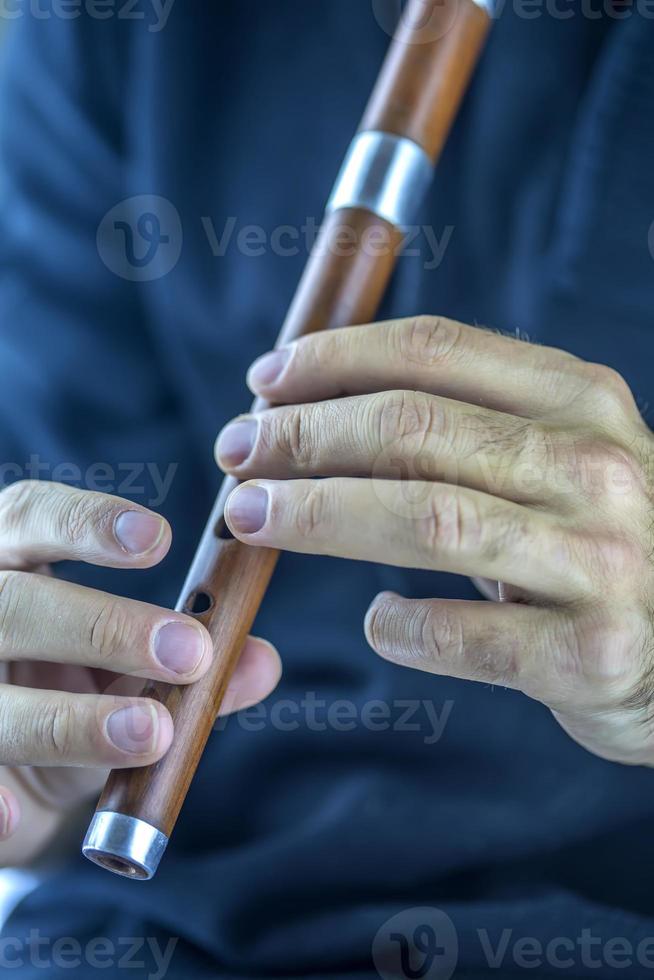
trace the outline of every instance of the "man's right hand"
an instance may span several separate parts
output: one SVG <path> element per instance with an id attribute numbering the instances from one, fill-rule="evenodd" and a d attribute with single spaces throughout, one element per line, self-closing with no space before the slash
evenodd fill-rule
<path id="1" fill-rule="evenodd" d="M 153 764 L 165 754 L 173 739 L 173 722 L 166 708 L 155 700 L 135 696 L 144 682 L 134 683 L 133 678 L 150 678 L 173 684 L 190 684 L 207 671 L 213 655 L 210 636 L 200 623 L 183 614 L 57 580 L 48 570 L 49 562 L 76 560 L 104 566 L 136 569 L 154 566 L 164 558 L 171 544 L 171 529 L 163 518 L 139 506 L 116 497 L 34 480 L 12 484 L 0 493 L 0 666 L 7 664 L 6 683 L 0 683 L 0 767 L 0 823 L 0 840 L 12 836 L 20 824 L 21 784 L 25 786 L 31 825 L 39 805 L 39 781 L 43 783 L 43 811 L 67 810 L 102 786 L 107 770 Z M 268 643 L 250 637 L 237 668 L 226 703 L 230 711 L 262 699 L 274 689 L 281 672 L 278 654 Z M 11 843 L 2 845 L 2 863 L 15 863 Z M 37 826 L 31 826 L 31 851 L 43 835 Z M 35 767 L 14 772 L 13 767 Z"/>

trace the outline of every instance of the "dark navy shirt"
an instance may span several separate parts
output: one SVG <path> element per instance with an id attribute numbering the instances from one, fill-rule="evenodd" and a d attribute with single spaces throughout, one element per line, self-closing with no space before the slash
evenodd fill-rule
<path id="1" fill-rule="evenodd" d="M 473 585 L 461 578 L 312 557 L 285 555 L 255 627 L 283 652 L 285 676 L 262 713 L 231 720 L 213 735 L 159 873 L 150 884 L 126 882 L 73 857 L 68 868 L 25 900 L 5 929 L 16 977 L 44 976 L 26 950 L 31 930 L 39 929 L 50 977 L 158 975 L 149 940 L 172 949 L 168 978 L 375 977 L 650 976 L 654 961 L 654 774 L 596 759 L 566 737 L 545 707 L 516 692 L 404 670 L 379 659 L 367 648 L 361 626 L 368 603 L 384 587 L 415 597 L 474 597 Z M 125 15 L 35 16 L 26 5 L 10 27 L 0 110 L 0 459 L 7 479 L 26 474 L 78 482 L 159 507 L 173 524 L 175 546 L 160 568 L 138 574 L 70 566 L 62 572 L 82 582 L 159 603 L 173 603 L 220 479 L 211 458 L 219 427 L 250 404 L 243 377 L 253 358 L 272 346 L 306 259 L 306 247 L 387 48 L 382 3 L 365 0 L 223 0 L 205 3 L 177 0 L 164 26 L 143 2 L 144 20 Z M 520 16 L 506 3 L 419 218 L 423 230 L 400 264 L 382 316 L 436 313 L 513 332 L 611 365 L 625 375 L 645 412 L 653 393 L 654 315 L 654 21 L 631 7 L 593 18 L 572 0 L 560 15 Z M 78 966 L 51 951 L 61 937 L 73 937 L 83 951 Z M 104 216 L 117 207 L 123 237 L 98 235 Z M 86 944 L 100 937 L 118 952 L 93 959 Z M 272 240 L 280 225 L 301 231 Z M 148 939 L 130 952 L 128 937 Z"/>

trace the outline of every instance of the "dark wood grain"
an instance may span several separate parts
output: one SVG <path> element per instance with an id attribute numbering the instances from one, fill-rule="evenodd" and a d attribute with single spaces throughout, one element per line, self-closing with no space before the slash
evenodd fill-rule
<path id="1" fill-rule="evenodd" d="M 199 683 L 186 688 L 155 684 L 147 692 L 168 706 L 175 723 L 175 741 L 164 759 L 152 767 L 112 772 L 98 805 L 98 810 L 112 810 L 142 818 L 170 836 L 241 652 L 279 557 L 273 550 L 247 546 L 224 537 L 223 505 L 236 482 L 225 480 L 185 584 L 177 609 L 186 609 L 190 598 L 199 592 L 211 598 L 211 608 L 197 616 L 211 632 L 216 654 L 212 669 Z M 476 63 L 489 23 L 488 17 L 470 0 L 413 0 L 406 12 L 403 26 L 391 48 L 363 120 L 362 129 L 379 129 L 414 139 L 436 160 Z M 398 230 L 365 210 L 341 210 L 327 217 L 319 245 L 310 258 L 279 338 L 280 345 L 306 333 L 374 320 L 387 286 L 402 242 Z M 428 24 L 423 33 L 410 30 L 413 23 Z M 383 235 L 388 247 L 378 247 Z M 374 234 L 374 247 L 367 236 Z M 347 240 L 342 229 L 349 229 Z"/>

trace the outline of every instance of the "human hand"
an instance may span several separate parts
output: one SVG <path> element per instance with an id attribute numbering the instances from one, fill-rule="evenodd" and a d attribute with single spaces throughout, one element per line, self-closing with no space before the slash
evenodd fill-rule
<path id="1" fill-rule="evenodd" d="M 215 453 L 222 468 L 246 482 L 229 497 L 225 516 L 234 535 L 246 543 L 461 574 L 503 582 L 501 602 L 416 600 L 384 592 L 373 601 L 364 624 L 369 643 L 383 657 L 407 667 L 516 688 L 545 703 L 572 737 L 601 757 L 632 764 L 654 764 L 654 677 L 652 471 L 654 437 L 641 418 L 627 384 L 614 370 L 563 353 L 436 317 L 422 317 L 314 334 L 256 361 L 248 375 L 252 391 L 281 406 L 238 419 L 220 433 Z"/>
<path id="2" fill-rule="evenodd" d="M 0 683 L 0 785 L 0 840 L 12 836 L 19 827 L 21 803 L 61 815 L 102 786 L 108 769 L 149 765 L 164 756 L 173 739 L 173 722 L 166 708 L 155 700 L 138 696 L 146 678 L 186 685 L 204 676 L 213 656 L 211 640 L 204 627 L 190 616 L 57 580 L 49 572 L 47 563 L 68 559 L 117 568 L 144 569 L 160 563 L 171 544 L 171 529 L 164 519 L 142 507 L 116 497 L 45 482 L 27 481 L 13 484 L 0 493 L 0 665 L 8 668 L 10 683 Z M 263 640 L 249 639 L 231 683 L 226 704 L 230 711 L 263 698 L 273 689 L 281 673 L 278 653 Z M 52 821 L 37 812 L 32 818 L 30 851 Z M 15 863 L 14 841 L 2 846 L 2 861 Z"/>

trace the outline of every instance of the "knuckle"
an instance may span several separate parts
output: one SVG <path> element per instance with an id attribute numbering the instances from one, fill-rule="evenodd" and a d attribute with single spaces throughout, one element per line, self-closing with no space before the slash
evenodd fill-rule
<path id="1" fill-rule="evenodd" d="M 18 638 L 14 635 L 17 618 L 17 607 L 29 577 L 26 573 L 8 570 L 1 570 L 0 575 L 0 652 L 5 653 L 10 652 L 16 647 Z"/>
<path id="2" fill-rule="evenodd" d="M 438 670 L 438 663 L 452 653 L 458 645 L 456 637 L 456 625 L 448 622 L 446 617 L 436 615 L 428 602 L 394 599 L 382 599 L 375 602 L 368 611 L 365 626 L 367 641 L 381 656 L 393 662 L 423 670 Z"/>
<path id="3" fill-rule="evenodd" d="M 56 530 L 61 540 L 67 544 L 76 545 L 87 536 L 89 527 L 99 515 L 94 512 L 94 508 L 87 495 L 83 493 L 75 493 L 67 497 L 62 504 L 56 517 Z"/>
<path id="4" fill-rule="evenodd" d="M 111 661 L 118 652 L 131 646 L 130 639 L 132 631 L 129 617 L 122 603 L 117 599 L 110 599 L 102 603 L 101 607 L 95 614 L 90 622 L 88 639 L 90 648 L 99 662 Z"/>
<path id="5" fill-rule="evenodd" d="M 606 365 L 590 363 L 585 366 L 586 385 L 586 395 L 594 406 L 605 413 L 632 413 L 635 408 L 635 402 L 630 388 L 626 381 L 618 371 Z"/>
<path id="6" fill-rule="evenodd" d="M 265 449 L 279 452 L 286 461 L 308 465 L 311 461 L 314 451 L 315 442 L 307 414 L 301 407 L 293 407 L 267 417 L 267 423 L 262 426 L 260 438 Z"/>
<path id="7" fill-rule="evenodd" d="M 591 439 L 576 444 L 574 451 L 575 482 L 588 496 L 599 497 L 616 505 L 632 505 L 647 494 L 646 478 L 641 465 L 634 455 L 618 443 L 608 439 Z"/>
<path id="8" fill-rule="evenodd" d="M 621 374 L 613 368 L 603 364 L 593 365 L 593 371 L 601 389 L 609 392 L 621 398 L 631 398 L 631 392 L 628 384 Z"/>
<path id="9" fill-rule="evenodd" d="M 614 593 L 630 595 L 638 594 L 644 581 L 651 575 L 651 568 L 647 554 L 637 541 L 623 534 L 606 532 L 601 534 L 576 534 L 571 539 L 572 551 L 576 552 L 572 559 L 582 558 L 581 563 L 593 577 L 595 581 L 601 583 L 604 592 L 610 591 Z"/>
<path id="10" fill-rule="evenodd" d="M 36 499 L 48 491 L 48 485 L 38 481 L 22 480 L 9 485 L 0 494 L 0 535 L 5 536 L 25 526 Z"/>
<path id="11" fill-rule="evenodd" d="M 400 356 L 405 360 L 428 367 L 434 367 L 450 356 L 457 345 L 461 334 L 461 328 L 454 322 L 438 316 L 419 315 L 401 324 L 396 332 Z"/>
<path id="12" fill-rule="evenodd" d="M 645 552 L 636 542 L 625 537 L 616 535 L 610 535 L 603 538 L 597 550 L 597 557 L 601 565 L 607 580 L 620 584 L 626 585 L 630 594 L 634 595 L 634 587 L 643 582 L 643 577 L 649 573 L 649 563 Z"/>
<path id="13" fill-rule="evenodd" d="M 517 643 L 508 642 L 503 635 L 501 646 L 492 635 L 478 637 L 472 643 L 466 633 L 465 617 L 458 616 L 446 603 L 403 600 L 376 603 L 369 612 L 366 625 L 366 634 L 369 642 L 381 656 L 407 667 L 438 674 L 460 676 L 516 687 L 520 672 L 520 649 Z"/>
<path id="14" fill-rule="evenodd" d="M 80 729 L 79 720 L 76 716 L 77 712 L 72 700 L 62 698 L 51 704 L 34 719 L 34 745 L 37 755 L 51 759 L 64 761 L 71 756 L 74 747 L 75 735 Z"/>
<path id="15" fill-rule="evenodd" d="M 440 662 L 445 666 L 453 660 L 460 660 L 465 648 L 464 627 L 461 619 L 454 619 L 445 609 L 429 603 L 419 603 L 417 611 L 417 634 L 418 642 L 413 644 L 412 656 L 429 662 L 437 669 Z"/>
<path id="16" fill-rule="evenodd" d="M 444 428 L 442 413 L 437 410 L 437 401 L 428 395 L 420 392 L 398 390 L 380 395 L 376 407 L 378 415 L 379 435 L 379 443 L 383 448 L 409 439 L 416 449 L 423 445 L 433 433 Z"/>
<path id="17" fill-rule="evenodd" d="M 415 534 L 418 551 L 429 558 L 441 553 L 452 554 L 479 549 L 482 543 L 484 531 L 482 517 L 473 499 L 456 492 L 445 491 L 440 487 L 438 490 L 431 490 L 427 502 L 427 515 L 416 520 Z"/>
<path id="18" fill-rule="evenodd" d="M 573 672 L 580 674 L 583 681 L 589 688 L 590 695 L 605 700 L 624 699 L 633 688 L 638 674 L 638 657 L 634 639 L 629 630 L 617 625 L 615 619 L 605 614 L 596 613 L 591 617 L 577 618 L 573 624 L 573 640 L 568 649 L 568 666 L 572 665 Z"/>
<path id="19" fill-rule="evenodd" d="M 327 371 L 339 362 L 346 330 L 328 330 L 328 331 L 305 335 L 292 343 L 293 354 L 291 360 L 292 369 L 296 376 L 306 372 L 310 375 Z"/>
<path id="20" fill-rule="evenodd" d="M 327 489 L 327 484 L 323 481 L 311 487 L 307 492 L 298 502 L 295 515 L 295 527 L 300 537 L 312 540 L 321 540 L 329 537 L 333 528 L 334 522 L 332 507 L 332 494 Z"/>

